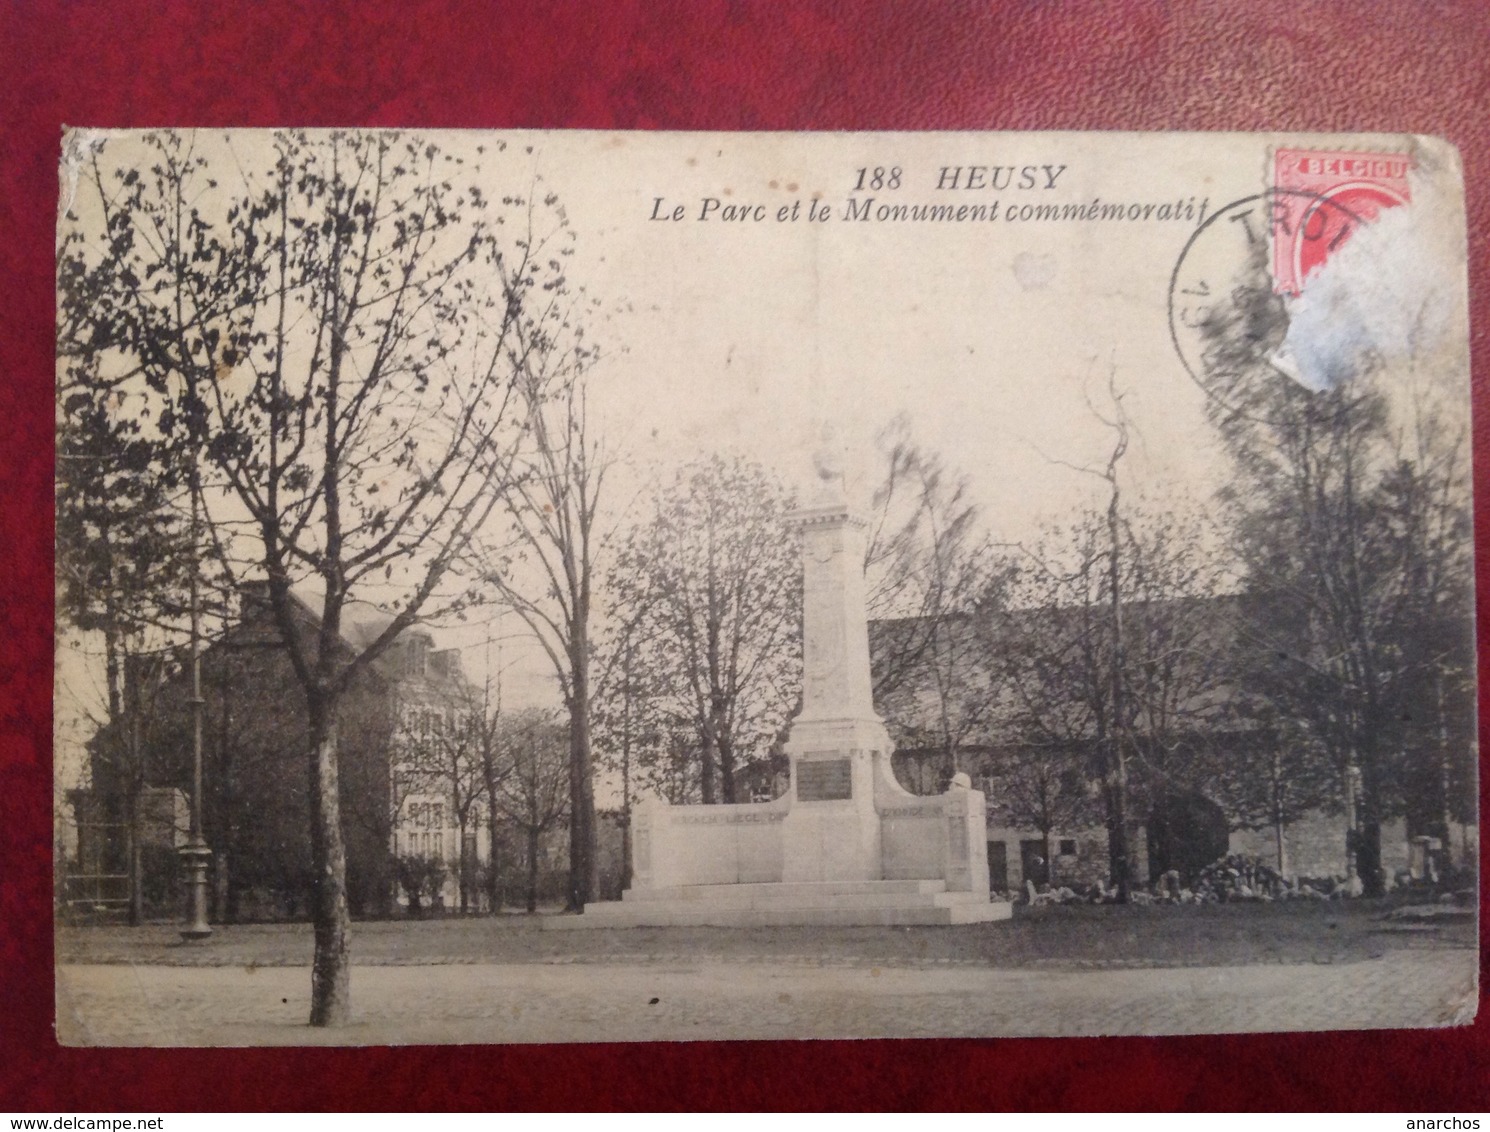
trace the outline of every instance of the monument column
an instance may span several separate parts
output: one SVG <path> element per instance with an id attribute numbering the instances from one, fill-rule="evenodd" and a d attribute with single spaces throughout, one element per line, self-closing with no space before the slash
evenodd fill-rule
<path id="1" fill-rule="evenodd" d="M 801 530 L 803 546 L 803 706 L 791 727 L 786 749 L 791 761 L 791 809 L 784 822 L 783 880 L 790 881 L 875 880 L 881 877 L 880 821 L 874 807 L 875 779 L 891 750 L 888 732 L 873 708 L 863 570 L 865 521 L 851 512 L 844 495 L 841 472 L 829 458 L 818 457 L 819 489 L 812 503 L 791 516 Z"/>

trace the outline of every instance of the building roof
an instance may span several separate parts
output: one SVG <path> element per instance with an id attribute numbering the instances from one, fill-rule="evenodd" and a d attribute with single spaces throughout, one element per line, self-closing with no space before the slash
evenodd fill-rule
<path id="1" fill-rule="evenodd" d="M 461 676 L 458 649 L 434 650 L 434 635 L 426 627 L 416 623 L 404 630 L 388 650 L 373 662 L 373 667 L 386 677 L 397 678 L 429 676 L 429 672 L 412 673 L 405 663 L 406 649 L 412 646 L 421 647 L 424 655 L 441 658 L 433 668 L 435 677 L 457 678 Z M 349 600 L 343 607 L 339 637 L 348 654 L 359 654 L 372 645 L 394 620 L 393 615 L 368 602 Z M 240 626 L 270 620 L 266 580 L 254 580 L 241 584 Z M 309 599 L 291 590 L 292 616 L 310 632 L 320 627 L 320 614 Z"/>

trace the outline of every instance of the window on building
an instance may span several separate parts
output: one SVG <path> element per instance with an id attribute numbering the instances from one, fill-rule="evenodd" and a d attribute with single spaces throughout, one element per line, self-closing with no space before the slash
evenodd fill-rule
<path id="1" fill-rule="evenodd" d="M 404 670 L 407 675 L 415 677 L 425 677 L 428 673 L 428 641 L 420 636 L 416 635 L 407 640 L 403 650 Z"/>
<path id="2" fill-rule="evenodd" d="M 431 709 L 423 708 L 412 712 L 410 719 L 413 733 L 416 738 L 425 738 L 438 736 L 443 734 L 444 719 L 441 713 Z"/>
<path id="3" fill-rule="evenodd" d="M 1061 839 L 1059 842 L 1059 854 L 1063 856 L 1075 856 L 1077 853 L 1077 842 L 1073 839 Z"/>

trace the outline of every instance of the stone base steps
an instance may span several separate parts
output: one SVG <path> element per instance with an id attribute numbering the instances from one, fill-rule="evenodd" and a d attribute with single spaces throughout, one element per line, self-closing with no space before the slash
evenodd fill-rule
<path id="1" fill-rule="evenodd" d="M 815 902 L 829 896 L 916 896 L 945 893 L 945 880 L 914 879 L 910 880 L 885 880 L 747 883 L 694 885 L 648 889 L 628 889 L 621 895 L 624 903 L 664 901 L 751 902 L 759 900 Z M 972 893 L 960 894 L 973 898 Z"/>
<path id="2" fill-rule="evenodd" d="M 582 915 L 545 918 L 544 928 L 557 930 L 620 927 L 667 926 L 709 926 L 732 927 L 805 925 L 838 926 L 953 925 L 1009 919 L 1013 907 L 1007 902 L 992 902 L 982 893 L 946 892 L 944 881 L 863 881 L 691 886 L 661 890 L 627 891 L 622 901 L 589 904 Z"/>

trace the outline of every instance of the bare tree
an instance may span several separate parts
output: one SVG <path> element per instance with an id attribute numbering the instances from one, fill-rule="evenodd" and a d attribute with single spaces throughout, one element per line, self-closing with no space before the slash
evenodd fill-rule
<path id="1" fill-rule="evenodd" d="M 890 720 L 900 745 L 908 749 L 923 773 L 928 762 L 936 763 L 936 782 L 916 782 L 920 790 L 938 790 L 963 767 L 962 747 L 986 726 L 993 696 L 976 629 L 976 607 L 996 597 L 995 552 L 981 529 L 968 478 L 914 442 L 907 418 L 898 417 L 881 432 L 878 441 L 884 460 L 884 474 L 873 496 L 865 562 L 869 616 L 876 621 L 872 641 L 873 698 Z"/>
<path id="2" fill-rule="evenodd" d="M 865 560 L 867 614 L 876 627 L 873 694 L 876 704 L 891 700 L 909 678 L 923 679 L 927 657 L 955 649 L 955 635 L 940 632 L 945 617 L 968 612 L 981 593 L 981 571 L 990 549 L 978 529 L 979 518 L 967 477 L 947 467 L 941 456 L 922 449 L 913 439 L 909 420 L 902 415 L 889 422 L 876 439 L 884 467 L 871 501 Z"/>
<path id="3" fill-rule="evenodd" d="M 473 824 L 479 824 L 487 793 L 484 741 L 489 731 L 484 707 L 468 688 L 467 695 L 432 708 L 414 708 L 400 767 L 417 792 L 437 796 L 448 802 L 457 837 L 456 870 L 459 910 L 464 914 L 469 908 L 475 865 L 469 833 Z"/>
<path id="4" fill-rule="evenodd" d="M 501 789 L 515 771 L 514 765 L 501 741 L 502 729 L 505 717 L 502 710 L 499 684 L 497 694 L 493 696 L 490 672 L 479 698 L 472 693 L 465 709 L 465 727 L 475 758 L 480 790 L 486 806 L 488 857 L 485 875 L 490 915 L 497 915 L 501 906 L 500 856 L 501 844 L 497 819 L 496 800 Z"/>
<path id="5" fill-rule="evenodd" d="M 1228 706 L 1228 715 L 1242 724 L 1227 756 L 1213 760 L 1214 774 L 1209 783 L 1210 792 L 1224 808 L 1234 828 L 1272 829 L 1276 870 L 1283 876 L 1292 876 L 1287 827 L 1310 812 L 1340 802 L 1341 781 L 1329 753 L 1303 725 L 1279 713 L 1268 699 L 1255 694 L 1263 679 L 1246 667 L 1261 658 L 1245 654 L 1238 656 L 1236 697 Z"/>
<path id="6" fill-rule="evenodd" d="M 654 707 L 657 695 L 646 683 L 648 673 L 638 661 L 638 635 L 646 609 L 613 610 L 612 631 L 600 641 L 601 677 L 597 682 L 594 703 L 594 735 L 603 754 L 598 761 L 603 767 L 619 775 L 621 792 L 622 870 L 620 884 L 623 891 L 631 881 L 631 817 L 638 790 L 649 764 L 655 766 L 658 738 Z"/>
<path id="7" fill-rule="evenodd" d="M 1056 867 L 1059 856 L 1055 851 L 1054 835 L 1057 830 L 1086 827 L 1096 810 L 1089 790 L 1090 766 L 1082 751 L 1067 744 L 1052 744 L 1048 742 L 1018 745 L 1004 751 L 990 763 L 988 800 L 990 811 L 1012 827 L 1037 829 L 1045 844 L 1045 859 L 1050 864 L 1049 883 L 1059 884 Z"/>
<path id="8" fill-rule="evenodd" d="M 525 843 L 526 887 L 526 910 L 531 913 L 537 910 L 540 844 L 543 834 L 569 815 L 569 744 L 563 728 L 547 712 L 531 709 L 508 716 L 502 723 L 499 738 L 512 772 L 503 779 L 493 797 L 493 811 L 521 830 Z"/>
<path id="9" fill-rule="evenodd" d="M 1132 778 L 1136 767 L 1145 790 L 1158 793 L 1177 783 L 1193 785 L 1209 752 L 1199 740 L 1222 711 L 1231 641 L 1225 605 L 1216 601 L 1224 573 L 1198 519 L 1180 507 L 1154 508 L 1125 499 L 1120 471 L 1132 437 L 1121 396 L 1110 379 L 1111 411 L 1095 413 L 1114 437 L 1105 461 L 1095 466 L 1064 464 L 1103 483 L 1107 504 L 1080 517 L 1067 528 L 1048 531 L 1037 546 L 1016 549 L 1004 613 L 986 620 L 988 653 L 1000 670 L 1019 730 L 1034 750 L 1087 751 L 1100 788 L 1108 835 L 1111 879 L 1125 901 L 1133 875 L 1129 840 Z"/>
<path id="10" fill-rule="evenodd" d="M 594 573 L 599 540 L 597 520 L 607 463 L 588 416 L 588 373 L 600 355 L 587 341 L 580 318 L 599 301 L 587 297 L 582 287 L 571 293 L 563 275 L 563 260 L 572 254 L 573 235 L 560 209 L 558 226 L 530 251 L 536 257 L 545 257 L 557 276 L 551 281 L 542 318 L 521 324 L 510 351 L 516 391 L 529 426 L 527 440 L 518 456 L 508 508 L 512 543 L 500 549 L 487 548 L 480 557 L 480 572 L 509 606 L 517 611 L 542 646 L 554 670 L 569 718 L 570 832 L 570 871 L 567 910 L 578 911 L 597 896 L 598 872 L 592 729 L 592 629 Z"/>
<path id="11" fill-rule="evenodd" d="M 201 474 L 211 528 L 232 555 L 266 575 L 272 611 L 307 704 L 315 931 L 311 1023 L 340 1026 L 350 1019 L 349 924 L 338 788 L 337 704 L 355 677 L 418 620 L 448 615 L 481 598 L 450 572 L 510 488 L 509 464 L 525 420 L 513 379 L 532 371 L 547 339 L 535 328 L 551 316 L 539 298 L 562 272 L 535 254 L 532 237 L 503 244 L 500 209 L 487 195 L 484 171 L 415 136 L 392 133 L 276 133 L 249 154 L 209 135 L 162 132 L 94 149 L 86 163 L 86 185 L 66 224 L 61 253 L 61 326 L 77 328 L 79 347 L 99 356 L 101 369 L 136 384 L 162 450 L 182 451 Z M 342 632 L 343 609 L 358 594 L 393 614 L 382 632 L 364 648 L 353 647 Z M 302 582 L 318 591 L 314 619 L 306 620 L 290 593 Z"/>
<path id="12" fill-rule="evenodd" d="M 692 733 L 699 788 L 703 803 L 740 801 L 748 770 L 763 758 L 795 702 L 800 664 L 800 579 L 795 542 L 784 521 L 792 500 L 785 488 L 765 470 L 740 459 L 716 456 L 687 467 L 658 495 L 654 515 L 631 531 L 618 553 L 610 584 L 619 608 L 642 611 L 626 642 L 628 673 L 616 691 L 631 698 L 629 711 L 643 698 L 652 720 L 647 729 L 664 757 L 679 733 Z"/>
<path id="13" fill-rule="evenodd" d="M 1011 695 L 1016 732 L 1029 748 L 1025 762 L 1044 763 L 1043 774 L 1057 776 L 1061 768 L 1039 755 L 1055 753 L 1057 765 L 1073 751 L 1085 754 L 1088 777 L 1101 783 L 1104 815 L 1108 831 L 1110 877 L 1125 900 L 1129 881 L 1127 838 L 1127 750 L 1119 736 L 1121 673 L 1110 595 L 1109 559 L 1116 557 L 1105 542 L 1106 519 L 1094 513 L 1070 531 L 1050 533 L 1017 575 L 1010 613 L 995 623 L 988 639 L 989 650 Z"/>
<path id="14" fill-rule="evenodd" d="M 1101 475 L 1110 489 L 1106 517 L 1107 598 L 1111 629 L 1110 700 L 1111 715 L 1105 742 L 1097 747 L 1102 756 L 1102 788 L 1106 803 L 1111 871 L 1120 902 L 1127 903 L 1132 875 L 1128 830 L 1128 772 L 1125 742 L 1124 690 L 1125 646 L 1123 626 L 1123 601 L 1121 543 L 1121 491 L 1117 472 L 1129 443 L 1128 421 L 1122 410 L 1121 399 L 1113 390 L 1114 413 L 1112 420 L 1102 419 L 1116 433 L 1114 444 Z"/>

